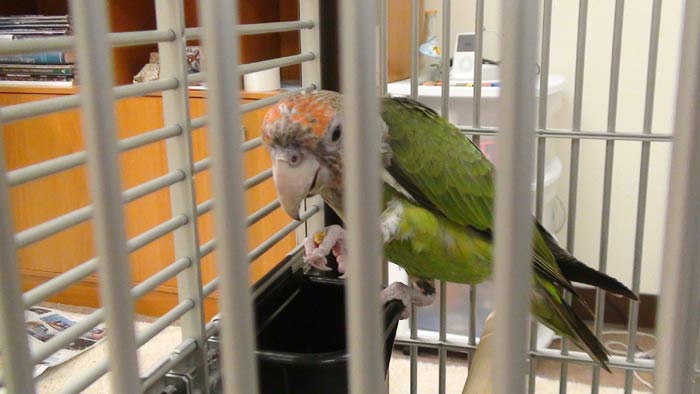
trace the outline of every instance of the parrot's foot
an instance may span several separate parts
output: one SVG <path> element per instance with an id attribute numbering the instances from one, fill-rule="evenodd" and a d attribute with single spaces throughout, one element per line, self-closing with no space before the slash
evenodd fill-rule
<path id="1" fill-rule="evenodd" d="M 338 271 L 343 275 L 346 271 L 345 265 L 347 252 L 346 247 L 345 230 L 341 227 L 337 225 L 331 225 L 321 230 L 306 238 L 303 243 L 305 252 L 304 260 L 313 267 L 322 271 L 327 271 L 331 269 L 327 266 L 327 255 L 332 252 L 336 258 L 338 265 Z"/>
<path id="2" fill-rule="evenodd" d="M 417 306 L 427 306 L 433 303 L 435 298 L 435 293 L 427 294 L 416 288 L 409 287 L 401 282 L 394 282 L 380 292 L 380 298 L 383 304 L 392 300 L 399 300 L 403 303 L 404 307 L 400 317 L 402 320 L 408 318 L 410 314 L 410 308 L 411 304 L 415 304 Z"/>

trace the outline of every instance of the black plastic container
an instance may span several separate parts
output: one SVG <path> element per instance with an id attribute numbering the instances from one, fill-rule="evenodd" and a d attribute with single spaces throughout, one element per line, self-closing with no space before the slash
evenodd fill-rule
<path id="1" fill-rule="evenodd" d="M 309 394 L 348 393 L 347 374 L 348 357 L 345 332 L 344 281 L 339 279 L 304 275 L 300 271 L 278 279 L 255 299 L 257 327 L 257 351 L 260 380 L 260 393 L 265 394 Z M 385 373 L 388 366 L 402 304 L 398 301 L 393 301 L 384 306 L 385 318 Z"/>

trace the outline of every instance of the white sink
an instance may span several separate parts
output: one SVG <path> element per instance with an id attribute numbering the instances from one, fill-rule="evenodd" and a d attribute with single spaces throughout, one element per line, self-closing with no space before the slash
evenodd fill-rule
<path id="1" fill-rule="evenodd" d="M 473 102 L 474 88 L 466 86 L 449 86 L 450 100 L 449 119 L 452 123 L 463 126 L 472 125 L 473 113 Z M 481 93 L 481 126 L 496 127 L 499 118 L 498 101 L 501 88 L 490 86 L 482 86 Z M 548 91 L 548 114 L 557 113 L 562 106 L 562 94 L 565 84 L 565 76 L 553 74 L 549 76 Z M 442 86 L 430 86 L 418 85 L 418 100 L 440 113 Z M 388 83 L 388 93 L 393 96 L 410 96 L 410 79 Z M 536 94 L 539 98 L 539 79 L 536 88 Z"/>

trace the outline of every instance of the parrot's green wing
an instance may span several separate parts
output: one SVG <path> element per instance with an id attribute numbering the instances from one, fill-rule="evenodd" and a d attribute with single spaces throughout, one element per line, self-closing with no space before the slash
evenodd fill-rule
<path id="1" fill-rule="evenodd" d="M 456 224 L 469 226 L 482 231 L 490 232 L 493 220 L 492 216 L 494 191 L 493 165 L 478 149 L 453 126 L 430 109 L 414 101 L 400 98 L 384 99 L 382 116 L 389 129 L 389 140 L 392 156 L 389 173 L 418 200 L 426 200 Z M 425 201 L 418 201 L 422 204 L 429 204 Z"/>
<path id="2" fill-rule="evenodd" d="M 382 117 L 389 130 L 389 143 L 392 155 L 387 171 L 416 202 L 426 208 L 443 215 L 456 224 L 473 228 L 490 236 L 493 228 L 494 180 L 494 166 L 471 141 L 463 136 L 458 129 L 430 109 L 415 101 L 403 98 L 384 98 L 382 104 Z M 534 231 L 533 258 L 535 270 L 548 279 L 573 292 L 573 287 L 560 271 L 553 256 L 538 231 Z"/>

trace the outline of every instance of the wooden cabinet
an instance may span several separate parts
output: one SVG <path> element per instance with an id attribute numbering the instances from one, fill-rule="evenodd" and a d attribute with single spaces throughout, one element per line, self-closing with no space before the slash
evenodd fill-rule
<path id="1" fill-rule="evenodd" d="M 4 147 L 8 171 L 85 149 L 79 110 L 72 110 L 11 123 L 3 126 Z M 90 201 L 85 166 L 81 166 L 11 188 L 15 231 L 22 231 L 57 216 L 88 205 Z M 91 220 L 19 250 L 23 289 L 27 290 L 92 258 L 94 254 Z M 119 138 L 125 138 L 163 126 L 161 97 L 155 95 L 118 101 L 116 108 Z M 120 154 L 122 189 L 130 188 L 168 172 L 164 141 Z M 131 238 L 171 218 L 169 191 L 164 189 L 129 203 L 125 207 L 127 237 Z M 133 283 L 139 283 L 174 261 L 172 236 L 166 235 L 130 255 Z M 172 280 L 137 302 L 138 313 L 159 315 L 177 304 L 176 281 Z M 90 306 L 98 306 L 97 277 L 93 275 L 50 299 L 51 301 Z M 296 245 L 293 232 L 251 264 L 251 282 L 259 278 L 282 259 Z M 18 89 L 4 88 L 0 93 L 0 107 L 73 93 L 73 89 Z M 254 248 L 292 220 L 279 209 L 248 229 L 249 250 Z M 246 192 L 248 213 L 252 213 L 276 199 L 273 182 L 269 179 Z M 245 153 L 244 164 L 246 179 L 270 167 L 269 157 L 263 146 Z M 246 114 L 243 118 L 247 139 L 258 137 L 265 108 Z M 209 170 L 196 174 L 195 182 L 197 202 L 201 203 L 212 197 Z M 208 157 L 207 129 L 193 130 L 193 145 L 195 161 Z M 199 219 L 200 245 L 213 237 L 213 213 L 209 212 Z M 205 114 L 206 100 L 202 92 L 191 92 L 190 105 L 193 118 Z M 216 276 L 215 252 L 201 260 L 204 284 Z M 215 312 L 217 296 L 215 292 L 207 302 L 208 318 Z M 244 95 L 243 102 L 249 102 L 258 98 Z"/>

